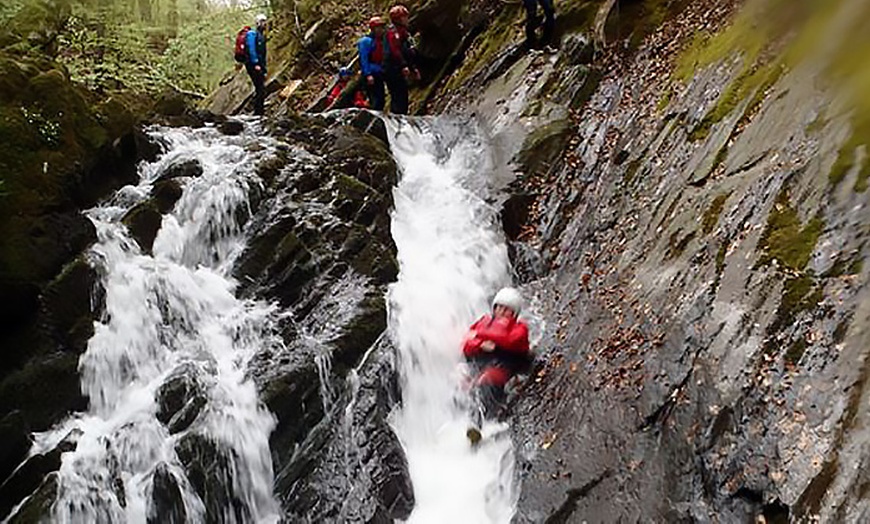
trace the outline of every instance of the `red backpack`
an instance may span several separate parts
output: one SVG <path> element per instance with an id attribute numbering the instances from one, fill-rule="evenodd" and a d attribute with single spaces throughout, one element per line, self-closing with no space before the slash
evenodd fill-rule
<path id="1" fill-rule="evenodd" d="M 251 26 L 244 26 L 237 34 L 234 49 L 234 57 L 236 62 L 243 63 L 247 62 L 248 58 L 248 54 L 246 48 L 246 41 L 247 33 L 251 30 Z"/>

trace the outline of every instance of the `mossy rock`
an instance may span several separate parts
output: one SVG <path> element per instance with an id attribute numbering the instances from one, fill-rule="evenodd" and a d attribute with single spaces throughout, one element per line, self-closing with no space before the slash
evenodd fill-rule
<path id="1" fill-rule="evenodd" d="M 183 189 L 178 181 L 174 180 L 164 180 L 156 182 L 153 186 L 150 195 L 155 206 L 160 213 L 167 213 L 171 211 L 176 203 L 181 197 L 183 193 Z"/>
<path id="2" fill-rule="evenodd" d="M 333 370 L 341 373 L 355 366 L 359 360 L 384 331 L 387 326 L 386 302 L 380 289 L 373 289 L 367 292 L 366 296 L 356 307 L 354 315 L 346 325 L 342 327 L 340 335 L 332 342 L 336 348 L 333 358 Z"/>
<path id="3" fill-rule="evenodd" d="M 3 248 L 0 252 L 0 285 L 32 283 L 31 289 L 51 279 L 60 272 L 64 265 L 79 254 L 96 240 L 96 231 L 92 222 L 78 212 L 66 212 L 64 213 L 53 213 L 41 216 L 15 216 L 0 225 L 0 233 Z M 16 317 L 21 316 L 14 310 L 20 307 L 20 303 L 10 303 L 5 300 L 0 312 Z"/>
<path id="4" fill-rule="evenodd" d="M 398 274 L 398 263 L 392 249 L 377 241 L 372 240 L 368 242 L 358 254 L 350 262 L 351 266 L 360 273 L 370 277 L 379 283 L 386 283 L 393 282 Z"/>
<path id="5" fill-rule="evenodd" d="M 292 232 L 297 223 L 296 219 L 292 216 L 285 216 L 249 240 L 246 248 L 238 260 L 233 273 L 236 279 L 243 283 L 263 280 L 267 270 L 273 263 L 275 259 L 275 247 L 284 237 Z"/>
<path id="6" fill-rule="evenodd" d="M 19 410 L 33 431 L 44 431 L 74 411 L 82 411 L 87 408 L 88 400 L 81 392 L 78 369 L 79 355 L 72 353 L 55 353 L 47 356 L 36 358 L 29 362 L 21 369 L 10 374 L 0 382 L 0 413 L 8 413 L 12 411 Z"/>
<path id="7" fill-rule="evenodd" d="M 336 191 L 336 201 L 335 214 L 344 220 L 353 221 L 356 215 L 362 208 L 365 203 L 366 199 L 374 196 L 374 191 L 367 185 L 352 177 L 342 174 L 340 174 L 335 177 L 334 183 Z"/>
<path id="8" fill-rule="evenodd" d="M 528 135 L 522 148 L 515 158 L 515 163 L 527 174 L 544 172 L 563 151 L 572 133 L 572 125 L 569 119 L 559 119 L 536 129 Z"/>
<path id="9" fill-rule="evenodd" d="M 331 132 L 334 140 L 326 153 L 339 171 L 358 180 L 379 192 L 387 192 L 396 184 L 398 177 L 398 170 L 394 160 L 386 145 L 376 138 L 349 126 L 343 126 Z"/>
<path id="10" fill-rule="evenodd" d="M 28 76 L 19 63 L 9 57 L 0 55 L 0 102 L 10 102 L 18 98 L 21 92 L 27 88 L 28 82 Z"/>
<path id="11" fill-rule="evenodd" d="M 84 256 L 80 256 L 46 287 L 41 299 L 45 322 L 49 327 L 60 349 L 80 354 L 86 350 L 88 341 L 94 334 L 94 321 L 104 307 L 105 292 L 100 283 L 97 272 L 87 261 Z"/>
<path id="12" fill-rule="evenodd" d="M 808 263 L 825 226 L 824 221 L 819 217 L 813 217 L 805 225 L 801 223 L 797 210 L 791 205 L 787 190 L 783 189 L 777 197 L 773 209 L 769 212 L 767 225 L 760 239 L 759 244 L 764 250 L 764 254 L 760 259 L 760 263 L 768 263 L 775 258 L 784 266 L 794 271 L 802 271 Z"/>
<path id="13" fill-rule="evenodd" d="M 149 200 L 134 206 L 122 219 L 123 224 L 127 226 L 131 235 L 136 241 L 144 253 L 150 254 L 153 246 L 153 243 L 162 224 L 162 214 L 154 202 Z"/>
<path id="14" fill-rule="evenodd" d="M 201 176 L 203 173 L 203 168 L 201 163 L 196 159 L 187 159 L 181 161 L 175 162 L 166 167 L 157 179 L 158 181 L 169 180 L 177 178 L 195 178 Z"/>

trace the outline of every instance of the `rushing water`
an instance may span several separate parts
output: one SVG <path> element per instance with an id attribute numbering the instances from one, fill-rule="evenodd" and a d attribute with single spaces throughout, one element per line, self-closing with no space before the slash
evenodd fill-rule
<path id="1" fill-rule="evenodd" d="M 106 310 L 80 362 L 83 392 L 90 398 L 90 409 L 52 431 L 38 436 L 34 452 L 46 451 L 71 432 L 79 433 L 77 450 L 64 454 L 59 474 L 58 499 L 51 511 L 56 522 L 159 522 L 151 502 L 155 469 L 168 470 L 178 485 L 188 521 L 276 522 L 280 511 L 272 494 L 273 474 L 268 439 L 276 421 L 258 399 L 256 388 L 244 375 L 247 362 L 257 349 L 278 343 L 271 327 L 277 312 L 267 304 L 237 299 L 234 294 L 235 283 L 227 274 L 243 240 L 237 217 L 247 211 L 250 186 L 259 182 L 253 170 L 258 159 L 270 153 L 270 146 L 249 148 L 258 139 L 256 128 L 239 137 L 227 138 L 210 129 L 153 131 L 170 147 L 158 162 L 141 166 L 141 184 L 122 189 L 111 202 L 88 212 L 98 231 L 98 241 L 89 254 L 100 271 L 106 292 Z M 151 255 L 143 254 L 120 220 L 129 209 L 146 198 L 156 178 L 173 162 L 196 158 L 205 170 L 200 177 L 183 180 L 184 192 L 171 213 L 165 216 Z M 189 427 L 173 435 L 158 419 L 157 390 L 175 372 L 190 375 L 206 400 L 198 416 Z M 224 458 L 206 466 L 209 475 L 221 476 L 221 494 L 210 503 L 200 498 L 179 457 L 177 443 L 194 435 L 207 439 Z"/>
<path id="2" fill-rule="evenodd" d="M 392 233 L 397 247 L 400 273 L 389 293 L 390 331 L 400 349 L 403 397 L 401 409 L 393 423 L 407 453 L 417 503 L 409 522 L 441 524 L 454 522 L 481 523 L 508 523 L 514 511 L 516 494 L 513 479 L 513 451 L 509 438 L 487 438 L 505 428 L 494 421 L 483 426 L 484 440 L 476 450 L 471 449 L 465 433 L 470 421 L 466 410 L 456 398 L 461 395 L 460 380 L 461 341 L 469 325 L 490 307 L 488 302 L 498 287 L 509 283 L 509 264 L 505 244 L 498 227 L 496 210 L 485 201 L 491 165 L 486 144 L 472 123 L 437 120 L 391 122 L 391 147 L 402 171 L 399 185 L 394 192 L 395 208 L 392 219 Z"/>

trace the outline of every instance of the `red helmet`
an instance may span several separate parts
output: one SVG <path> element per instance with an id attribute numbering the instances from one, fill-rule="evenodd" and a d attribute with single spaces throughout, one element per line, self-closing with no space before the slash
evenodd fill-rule
<path id="1" fill-rule="evenodd" d="M 378 16 L 374 16 L 370 18 L 369 22 L 369 26 L 372 30 L 376 27 L 384 26 L 385 22 L 382 17 Z"/>
<path id="2" fill-rule="evenodd" d="M 390 9 L 389 14 L 391 21 L 395 22 L 409 15 L 409 10 L 403 5 L 396 5 Z"/>

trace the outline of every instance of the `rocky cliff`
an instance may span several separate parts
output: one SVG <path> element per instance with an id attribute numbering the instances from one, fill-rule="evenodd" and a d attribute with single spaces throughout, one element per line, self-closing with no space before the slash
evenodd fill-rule
<path id="1" fill-rule="evenodd" d="M 522 5 L 485 0 L 464 5 L 437 0 L 413 6 L 425 73 L 412 96 L 417 112 L 473 114 L 488 133 L 506 172 L 500 180 L 504 229 L 518 280 L 530 298 L 540 362 L 531 376 L 517 384 L 511 402 L 520 494 L 516 522 L 706 521 L 859 522 L 868 520 L 865 425 L 868 339 L 867 214 L 867 40 L 861 29 L 870 13 L 862 0 L 806 5 L 776 0 L 720 1 L 571 1 L 557 4 L 557 53 L 543 53 L 522 47 Z M 295 3 L 276 6 L 270 134 L 285 143 L 277 156 L 257 168 L 264 185 L 244 221 L 253 235 L 235 267 L 240 293 L 275 301 L 293 313 L 280 355 L 272 348 L 255 357 L 249 373 L 278 422 L 271 441 L 278 497 L 288 520 L 386 522 L 407 517 L 415 500 L 402 450 L 386 419 L 399 397 L 386 326 L 384 288 L 397 274 L 387 222 L 396 170 L 377 124 L 364 115 L 297 116 L 295 109 L 315 106 L 333 67 L 350 60 L 358 22 L 386 5 L 328 8 Z M 52 225 L 66 251 L 14 292 L 27 309 L 11 308 L 16 326 L 39 326 L 7 337 L 20 356 L 4 381 L 1 470 L 4 479 L 27 453 L 27 429 L 43 429 L 87 401 L 76 395 L 32 401 L 31 383 L 53 380 L 76 392 L 76 362 L 100 303 L 89 265 L 73 260 L 93 239 L 93 234 L 71 235 Z M 29 478 L 0 486 L 0 502 L 12 507 L 54 470 L 67 442 L 31 463 Z M 249 92 L 241 71 L 206 102 L 217 112 L 239 112 Z M 55 146 L 48 110 L 13 115 L 47 150 Z M 141 228 L 140 243 L 148 244 L 165 203 L 156 195 L 127 225 Z M 180 379 L 176 393 L 167 385 L 167 424 L 183 419 L 172 406 L 195 406 L 196 390 Z M 17 74 L 26 64 L 14 63 L 3 81 L 17 82 L 14 96 L 63 79 Z M 59 209 L 82 221 L 76 210 L 104 194 L 102 190 L 59 207 L 39 207 L 25 217 L 47 217 Z M 192 442 L 186 456 L 209 458 L 208 442 Z M 88 147 L 115 151 L 125 143 L 100 140 Z M 19 171 L 39 180 L 38 164 Z M 219 509 L 231 502 L 217 497 L 206 502 Z"/>

